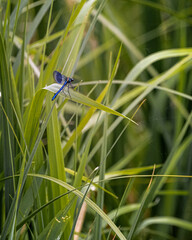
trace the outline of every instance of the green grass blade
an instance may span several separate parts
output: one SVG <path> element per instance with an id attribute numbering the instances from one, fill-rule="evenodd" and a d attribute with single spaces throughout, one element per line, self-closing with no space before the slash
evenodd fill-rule
<path id="1" fill-rule="evenodd" d="M 17 5 L 16 14 L 14 21 L 14 25 L 13 30 L 11 42 L 9 46 L 9 58 L 11 56 L 13 44 L 13 40 L 15 35 L 18 22 L 19 12 L 20 7 L 21 3 L 21 0 L 19 0 Z"/>
<path id="2" fill-rule="evenodd" d="M 99 174 L 99 181 L 101 181 L 101 183 L 99 184 L 103 189 L 106 183 L 102 182 L 105 177 L 106 167 L 106 163 L 107 157 L 106 159 L 107 151 L 107 136 L 108 120 L 108 116 L 106 116 L 104 121 L 103 132 L 103 136 L 104 142 L 102 146 L 101 156 Z M 101 239 L 102 235 L 102 220 L 100 216 L 97 216 L 96 219 L 96 223 L 94 235 L 94 239 Z M 113 68 L 111 73 L 110 74 L 110 84 L 111 86 L 112 81 L 114 78 L 118 68 L 118 63 L 119 63 L 122 46 L 121 44 L 119 51 Z M 104 191 L 101 191 L 103 190 L 99 188 L 98 191 L 97 201 L 97 205 L 102 209 L 103 209 L 104 203 Z M 109 98 L 109 94 L 110 86 L 109 88 L 109 89 L 106 96 L 106 101 L 108 105 Z"/>
<path id="3" fill-rule="evenodd" d="M 174 167 L 175 167 L 181 155 L 186 148 L 191 142 L 192 141 L 192 137 L 188 137 L 187 141 L 185 140 L 183 144 L 178 151 L 179 154 L 177 154 L 176 150 L 180 145 L 186 132 L 189 125 L 192 119 L 192 113 L 191 113 L 188 118 L 186 122 L 171 151 L 163 167 L 160 172 L 161 175 L 168 174 L 170 173 L 173 168 Z M 127 239 L 129 240 L 133 238 L 135 231 L 144 212 L 147 208 L 149 204 L 153 199 L 165 180 L 163 179 L 165 178 L 157 178 L 159 179 L 155 179 L 150 188 L 146 190 L 146 191 L 141 202 L 141 206 L 136 215 L 132 226 L 131 227 L 129 234 Z"/>
<path id="4" fill-rule="evenodd" d="M 10 16 L 10 2 L 12 1 L 8 0 L 7 3 L 6 12 L 4 20 L 3 36 L 4 37 L 8 37 L 6 36 L 5 35 L 6 31 L 8 34 L 9 30 L 9 24 L 10 18 L 9 20 Z"/>
<path id="5" fill-rule="evenodd" d="M 125 82 L 130 82 L 135 81 L 140 74 L 149 66 L 155 62 L 164 59 L 176 57 L 188 56 L 191 52 L 192 54 L 192 49 L 190 48 L 188 49 L 180 49 L 166 50 L 162 51 L 152 54 L 145 58 L 135 65 L 135 66 L 128 74 L 125 79 Z M 123 92 L 125 88 L 125 85 L 122 85 L 118 90 L 115 97 L 113 102 L 115 102 Z"/>
<path id="6" fill-rule="evenodd" d="M 108 113 L 113 114 L 117 116 L 119 116 L 128 120 L 137 125 L 137 123 L 131 119 L 120 113 L 102 104 L 97 101 L 95 101 L 88 97 L 78 92 L 71 89 L 68 91 L 70 91 L 71 99 L 76 102 L 98 109 L 99 109 Z M 57 92 L 60 89 L 61 85 L 57 84 L 53 84 L 44 88 L 45 89 L 53 92 Z M 63 95 L 66 96 L 69 94 L 66 88 L 65 89 Z M 70 99 L 70 96 L 67 98 Z"/>
<path id="7" fill-rule="evenodd" d="M 148 219 L 143 221 L 139 227 L 137 231 L 137 234 L 141 231 L 149 226 L 150 226 L 154 224 L 162 224 L 171 225 L 176 227 L 186 229 L 184 230 L 192 231 L 192 223 L 188 221 L 172 217 L 166 216 L 168 217 L 158 217 L 148 218 Z"/>
<path id="8" fill-rule="evenodd" d="M 53 109 L 53 113 L 49 121 L 47 128 L 48 151 L 50 168 L 50 175 L 63 181 L 66 181 L 66 177 L 64 169 L 65 169 L 63 158 L 63 154 L 61 144 L 60 132 L 58 120 L 57 115 L 57 111 L 55 107 Z M 60 209 L 65 207 L 68 202 L 67 198 L 62 198 L 62 200 L 60 200 L 60 204 L 57 202 L 55 209 L 57 213 Z M 53 197 L 55 197 L 63 193 L 64 193 L 62 188 L 58 188 L 54 186 L 53 187 Z M 51 108 L 51 101 L 49 98 L 46 105 L 47 109 L 48 114 Z"/>
<path id="9" fill-rule="evenodd" d="M 86 190 L 82 199 L 81 200 L 81 201 L 77 207 L 77 211 L 73 224 L 69 238 L 69 240 L 72 240 L 75 229 L 75 227 L 77 223 L 77 221 L 79 217 L 82 206 L 85 200 L 85 198 L 87 195 L 92 183 L 94 179 L 94 175 L 92 178 L 92 179 L 86 188 Z M 96 168 L 94 174 L 96 174 L 97 170 Z"/>
<path id="10" fill-rule="evenodd" d="M 10 99 L 13 99 L 12 89 L 11 78 L 9 70 L 9 66 L 7 58 L 5 46 L 2 37 L 1 33 L 0 36 L 0 50 L 1 54 L 0 59 L 0 81 L 1 89 L 2 105 L 10 122 L 11 125 L 14 126 L 14 121 L 12 109 L 10 101 Z M 5 176 L 9 176 L 14 175 L 14 170 L 13 172 L 14 166 L 13 158 L 15 155 L 14 142 L 14 137 L 12 132 L 7 121 L 7 117 L 3 114 L 2 119 L 2 126 L 1 124 L 2 130 L 1 128 L 2 136 L 3 149 L 4 169 L 4 174 Z M 14 197 L 14 190 L 13 179 L 8 180 L 10 181 L 6 181 L 5 186 L 5 196 L 6 214 L 7 214 L 11 205 L 12 200 L 11 202 L 10 196 Z"/>
<path id="11" fill-rule="evenodd" d="M 106 0 L 102 0 L 102 1 L 96 14 L 92 22 L 91 23 L 86 35 L 83 41 L 80 49 L 75 62 L 74 65 L 73 70 L 72 68 L 71 76 L 73 76 L 80 58 L 83 52 L 88 40 L 96 22 L 99 14 L 102 10 L 106 2 Z M 89 10 L 90 8 L 90 12 L 91 11 L 93 7 L 96 2 L 95 0 L 90 0 L 88 3 L 89 6 L 90 4 Z"/>
<path id="12" fill-rule="evenodd" d="M 21 172 L 22 174 L 20 175 L 19 182 L 16 195 L 15 196 L 13 200 L 10 208 L 8 214 L 2 233 L 3 239 L 5 239 L 8 233 L 8 230 L 11 225 L 12 232 L 11 230 L 11 234 L 12 234 L 16 226 L 15 227 L 16 221 L 16 216 L 18 209 L 22 192 L 27 176 L 29 170 L 34 157 L 41 139 L 47 125 L 47 124 L 52 112 L 52 110 L 51 110 L 48 116 L 46 121 L 42 127 L 36 140 L 32 151 L 25 167 L 25 159 L 24 157 L 22 163 Z M 37 98 L 40 102 L 43 101 L 44 96 L 42 93 L 40 98 Z"/>
<path id="13" fill-rule="evenodd" d="M 108 217 L 94 202 L 87 197 L 85 197 L 85 201 L 89 206 L 90 207 L 102 217 L 104 221 L 106 221 L 113 230 L 121 240 L 126 240 L 125 236 L 122 233 L 119 229 Z M 50 181 L 54 182 L 67 189 L 70 191 L 72 190 L 75 192 L 73 192 L 74 194 L 82 199 L 84 196 L 84 194 L 79 191 L 72 186 L 68 184 L 67 183 L 49 176 L 37 174 L 28 174 L 29 176 L 38 177 L 49 180 Z"/>
<path id="14" fill-rule="evenodd" d="M 108 82 L 108 83 L 101 93 L 97 100 L 97 103 L 94 103 L 94 107 L 93 107 L 89 110 L 85 116 L 81 121 L 77 128 L 72 135 L 66 144 L 63 149 L 64 155 L 65 156 L 67 154 L 71 147 L 76 137 L 78 137 L 81 132 L 91 117 L 94 113 L 96 109 L 95 110 L 95 106 L 98 106 L 103 99 L 110 85 L 110 82 Z M 95 102 L 92 99 L 91 103 Z M 79 93 L 76 92 L 78 95 L 79 97 Z M 107 107 L 104 108 L 107 109 Z M 104 106 L 103 104 L 102 107 Z M 84 96 L 83 97 L 84 99 Z"/>
<path id="15" fill-rule="evenodd" d="M 12 13 L 11 12 L 10 21 L 10 30 L 13 30 L 15 23 L 17 13 L 18 14 L 18 18 L 19 17 L 22 11 L 22 10 L 27 4 L 29 0 L 22 0 L 19 6 L 19 12 L 18 9 L 18 5 L 16 5 Z M 18 13 L 17 12 L 18 10 Z"/>
<path id="16" fill-rule="evenodd" d="M 45 240 L 43 239 L 49 240 L 56 239 L 60 239 L 63 233 L 64 232 L 69 231 L 65 228 L 69 227 L 69 221 L 71 217 L 70 214 L 68 214 L 75 199 L 76 198 L 73 198 L 64 209 L 59 211 L 52 221 L 50 221 L 50 222 L 37 238 L 39 240 Z"/>
<path id="17" fill-rule="evenodd" d="M 35 32 L 43 17 L 46 13 L 52 2 L 52 0 L 47 0 L 43 5 L 36 16 L 31 25 L 30 30 L 27 35 L 26 37 L 25 46 L 24 44 L 25 48 L 28 43 L 29 43 Z M 20 49 L 19 53 L 18 53 L 13 66 L 13 70 L 16 75 L 16 73 L 19 67 L 20 62 L 19 60 L 21 56 L 21 51 Z"/>
<path id="18" fill-rule="evenodd" d="M 154 88 L 159 84 L 163 83 L 168 80 L 173 76 L 180 71 L 183 66 L 185 66 L 186 63 L 190 62 L 191 58 L 191 54 L 180 61 L 171 68 L 165 72 L 165 73 L 154 79 L 153 80 L 151 86 L 148 88 L 141 94 L 124 110 L 123 115 L 126 115 L 135 107 L 145 98 L 147 97 L 149 93 L 151 93 Z M 113 131 L 123 119 L 119 118 L 112 123 L 108 130 L 108 133 L 106 134 L 111 134 Z M 94 148 L 90 154 L 89 158 L 91 158 L 99 148 L 102 143 L 102 137 L 97 143 Z M 138 92 L 139 95 L 140 91 L 140 89 Z M 183 55 L 183 50 L 182 53 Z M 137 76 L 137 73 L 136 74 Z"/>

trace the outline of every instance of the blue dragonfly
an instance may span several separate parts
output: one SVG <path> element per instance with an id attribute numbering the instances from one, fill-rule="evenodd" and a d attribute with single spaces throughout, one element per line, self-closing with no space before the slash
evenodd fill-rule
<path id="1" fill-rule="evenodd" d="M 53 76 L 56 82 L 60 84 L 64 84 L 62 86 L 55 94 L 52 98 L 52 101 L 56 98 L 59 93 L 63 90 L 66 85 L 68 86 L 68 92 L 70 97 L 71 97 L 69 91 L 69 84 L 72 88 L 72 86 L 71 82 L 75 80 L 74 79 L 61 74 L 60 72 L 56 71 L 54 71 L 53 74 Z"/>

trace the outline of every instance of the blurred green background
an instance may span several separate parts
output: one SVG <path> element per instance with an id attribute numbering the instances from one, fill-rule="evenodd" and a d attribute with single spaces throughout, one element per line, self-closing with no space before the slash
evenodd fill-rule
<path id="1" fill-rule="evenodd" d="M 78 1 L 62 0 L 21 1 L 1 0 L 0 5 L 0 160 L 0 208 L 0 225 L 1 239 L 143 239 L 191 239 L 192 227 L 192 186 L 191 182 L 192 164 L 192 136 L 191 132 L 192 122 L 191 104 L 192 98 L 192 74 L 191 70 L 192 58 L 191 40 L 192 36 L 192 2 L 185 0 L 130 0 L 84 0 Z M 62 86 L 55 83 L 53 76 L 54 69 L 74 79 L 75 90 L 71 88 L 58 96 L 55 101 L 51 101 L 52 96 Z"/>

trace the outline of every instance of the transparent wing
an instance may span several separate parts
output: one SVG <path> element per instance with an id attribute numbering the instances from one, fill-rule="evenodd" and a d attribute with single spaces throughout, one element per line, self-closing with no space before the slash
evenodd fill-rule
<path id="1" fill-rule="evenodd" d="M 63 83 L 67 81 L 67 77 L 64 75 L 62 75 L 62 79 Z"/>

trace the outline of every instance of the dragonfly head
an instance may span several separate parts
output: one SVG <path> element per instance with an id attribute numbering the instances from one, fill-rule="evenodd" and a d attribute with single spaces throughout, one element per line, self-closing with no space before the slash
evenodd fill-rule
<path id="1" fill-rule="evenodd" d="M 74 81 L 74 79 L 69 77 L 68 80 L 70 82 Z"/>

